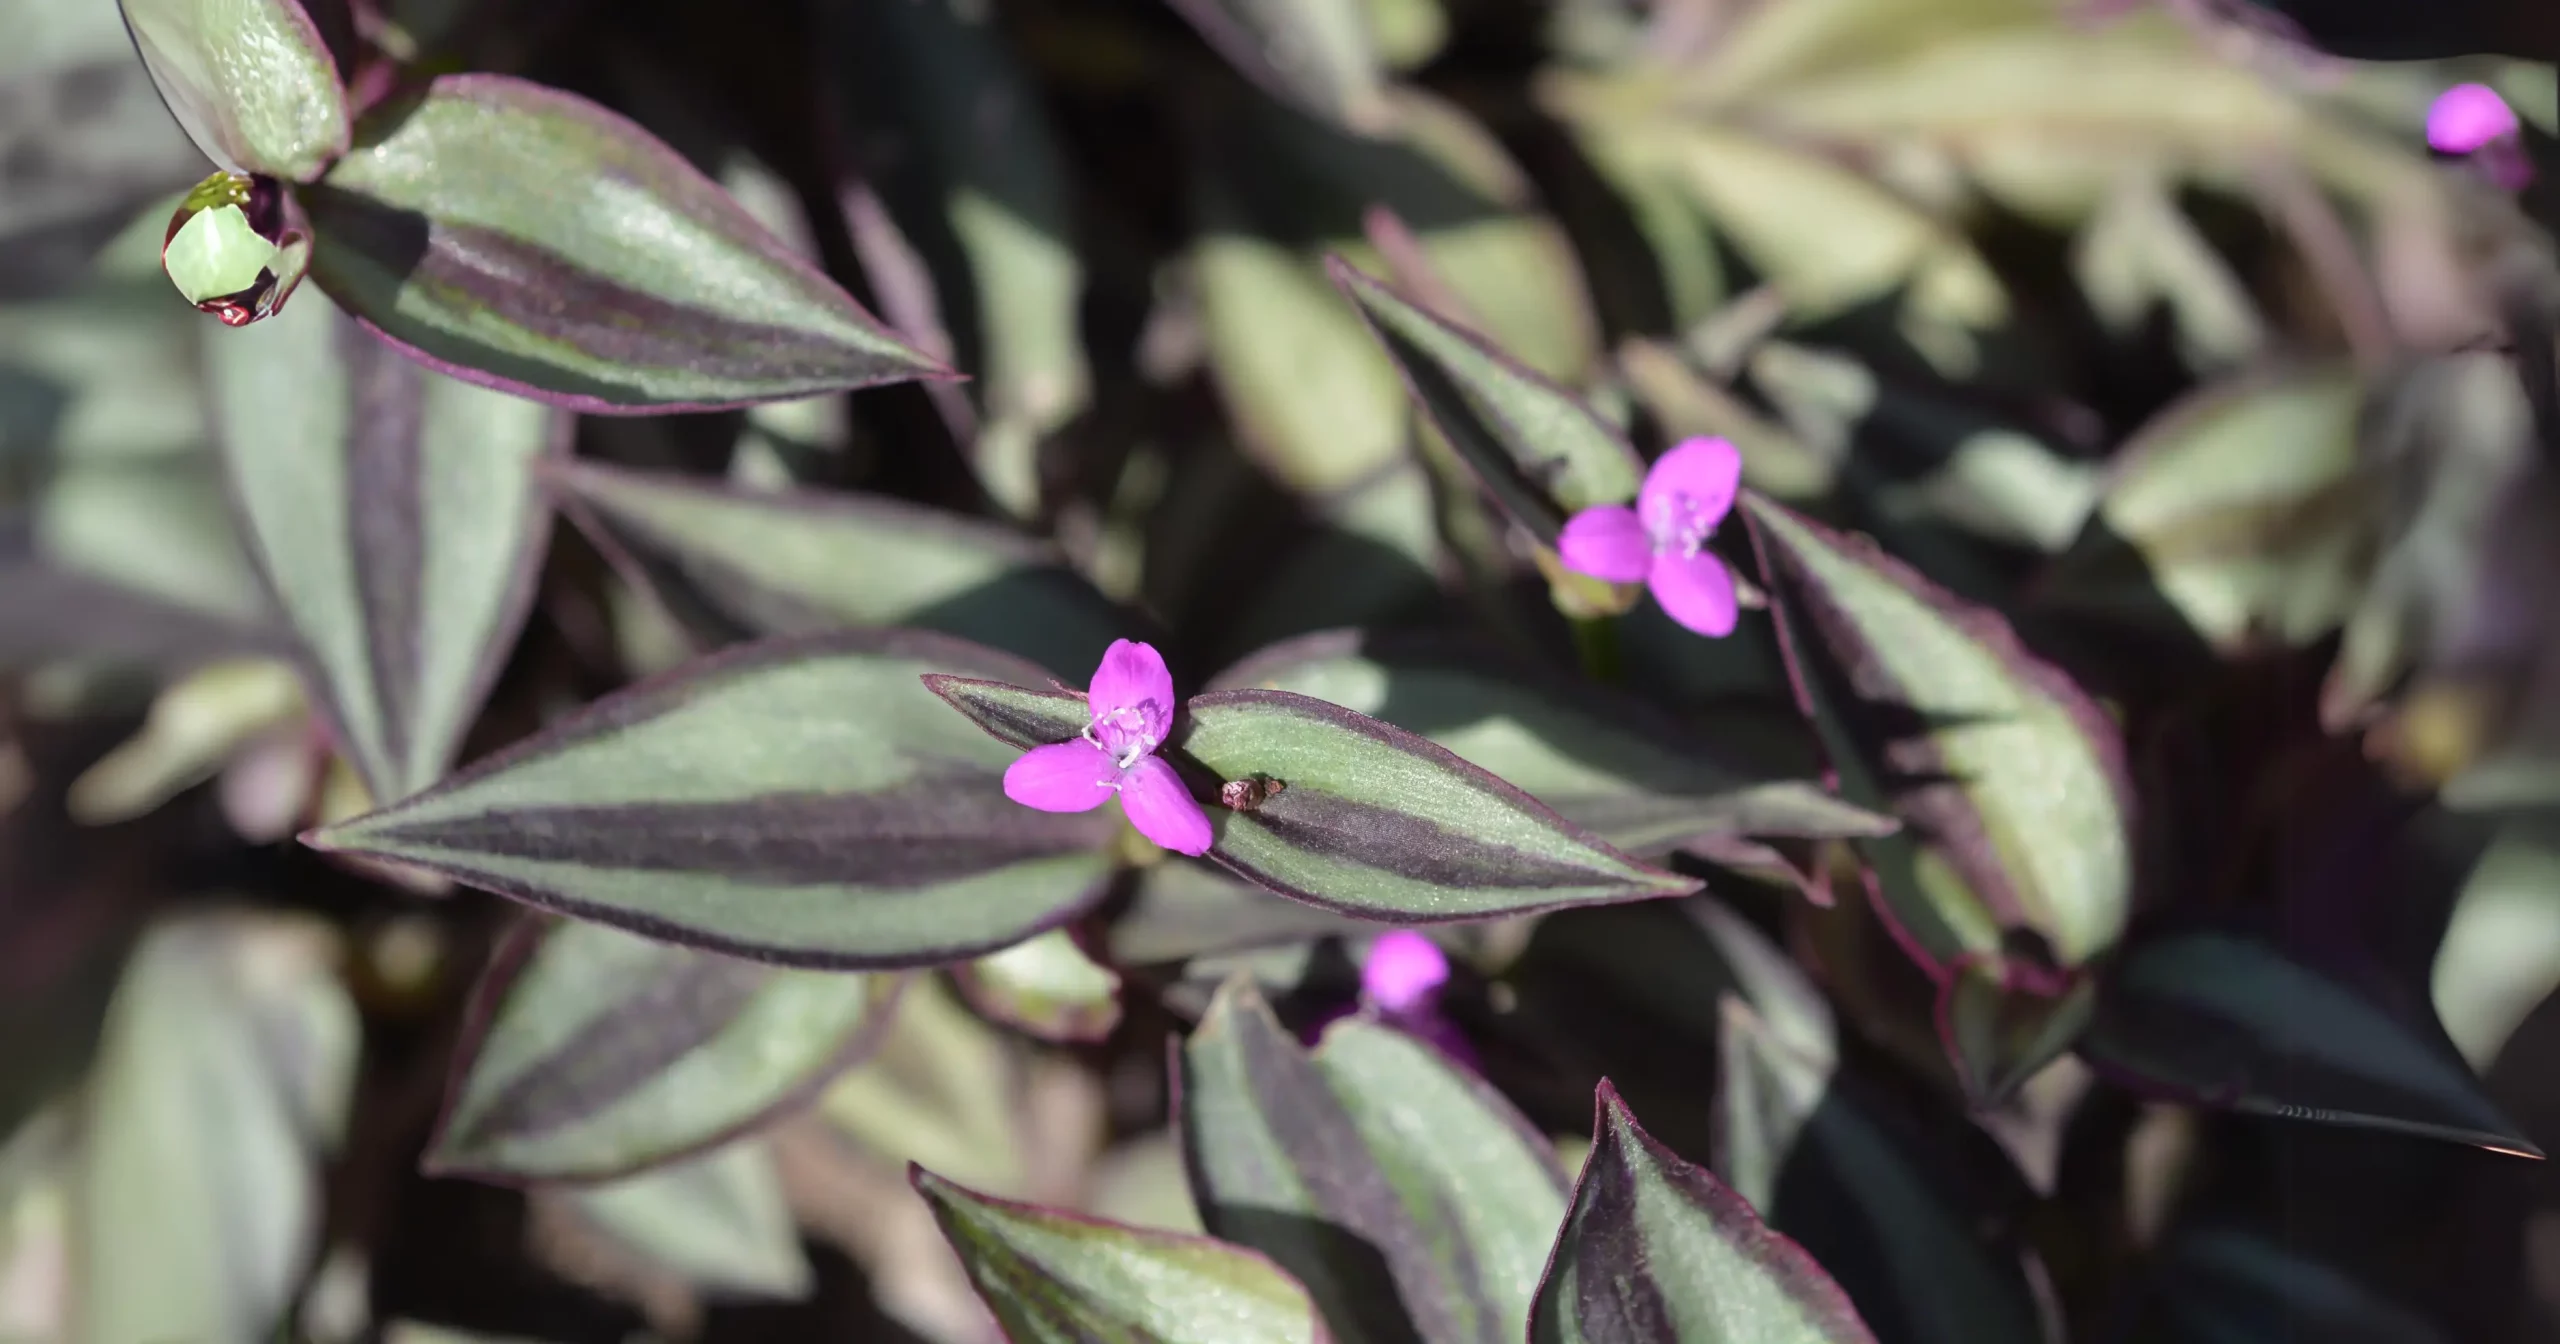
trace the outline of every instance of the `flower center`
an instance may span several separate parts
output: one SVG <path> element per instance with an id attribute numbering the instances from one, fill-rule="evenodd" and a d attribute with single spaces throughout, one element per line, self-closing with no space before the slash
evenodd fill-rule
<path id="1" fill-rule="evenodd" d="M 1696 556 L 1713 533 L 1719 520 L 1699 497 L 1683 492 L 1671 492 L 1668 497 L 1657 500 L 1643 521 L 1651 544 L 1657 554 L 1673 554 L 1684 560 Z"/>
<path id="2" fill-rule="evenodd" d="M 1088 725 L 1083 735 L 1112 758 L 1116 769 L 1124 772 L 1155 751 L 1161 741 L 1147 730 L 1149 717 L 1146 711 L 1153 702 L 1115 708 Z"/>

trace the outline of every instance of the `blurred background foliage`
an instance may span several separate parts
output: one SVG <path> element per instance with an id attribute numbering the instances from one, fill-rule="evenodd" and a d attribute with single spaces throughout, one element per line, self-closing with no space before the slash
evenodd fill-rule
<path id="1" fill-rule="evenodd" d="M 2560 1185 L 2513 1155 L 2560 1138 L 2560 552 L 2560 409 L 2551 392 L 2555 94 L 2550 6 L 2249 7 L 1931 0 L 383 0 L 318 12 L 423 69 L 516 72 L 619 108 L 684 153 L 914 342 L 974 376 L 731 412 L 581 421 L 532 617 L 463 753 L 473 758 L 628 680 L 746 634 L 908 620 L 1007 633 L 1070 678 L 1095 654 L 1080 584 L 1176 632 L 1201 671 L 1309 631 L 1464 623 L 1567 667 L 1578 595 L 1490 510 L 1322 265 L 1336 251 L 1482 332 L 1653 449 L 1690 434 L 1731 438 L 1759 491 L 1880 542 L 1952 593 L 1999 610 L 2123 725 L 2145 796 L 2143 885 L 2078 1047 L 1975 1109 L 1931 1026 L 1931 995 L 1828 848 L 1718 855 L 1711 897 L 1458 927 L 1442 1009 L 1492 1080 L 1571 1153 L 1605 1075 L 1666 1144 L 1716 1169 L 1833 1270 L 1885 1340 L 2560 1340 Z M 205 168 L 158 102 L 109 0 L 26 0 L 0 13 L 0 1195 L 0 1340 L 783 1339 L 990 1341 L 993 1329 L 902 1172 L 909 1159 L 984 1192 L 1196 1230 L 1167 1123 L 1166 1044 L 1242 969 L 1297 1023 L 1349 1006 L 1371 926 L 1267 899 L 1189 865 L 1146 870 L 1078 929 L 947 971 L 871 978 L 867 1054 L 776 1124 L 635 1177 L 508 1189 L 420 1170 L 481 971 L 529 934 L 516 906 L 295 848 L 289 837 L 373 801 L 315 726 L 209 449 L 205 347 L 227 335 L 171 297 L 156 251 L 171 204 Z M 1642 604 L 1617 626 L 1621 680 L 1774 774 L 1810 765 L 1766 626 L 1697 641 Z M 2462 79 L 2503 90 L 2546 169 L 2521 200 L 2424 148 L 2431 98 Z M 856 490 L 976 516 L 984 534 L 853 525 L 752 506 L 788 489 Z M 2000 1246 L 2015 1262 L 1929 1261 L 1948 1238 Z M 587 954 L 646 979 L 645 944 Z"/>

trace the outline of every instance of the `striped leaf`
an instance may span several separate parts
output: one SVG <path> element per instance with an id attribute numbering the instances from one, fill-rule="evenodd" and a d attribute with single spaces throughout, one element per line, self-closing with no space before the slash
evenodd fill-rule
<path id="1" fill-rule="evenodd" d="M 1693 892 L 1703 884 L 1640 864 L 1506 782 L 1409 732 L 1325 702 L 1285 691 L 1247 689 L 1211 692 L 1190 700 L 1169 750 L 1177 762 L 1188 761 L 1196 791 L 1214 799 L 1218 781 L 1268 780 L 1284 786 L 1249 812 L 1209 807 L 1216 840 L 1209 856 L 1232 871 L 1280 895 L 1363 917 L 1405 923 L 1444 922 Z M 1075 738 L 1089 721 L 1082 694 L 940 676 L 927 679 L 936 691 L 1001 741 L 1025 748 Z"/>
<path id="2" fill-rule="evenodd" d="M 429 1171 L 497 1179 L 598 1180 L 659 1167 L 710 1149 L 803 1101 L 868 1051 L 889 1019 L 894 977 L 785 969 L 651 941 L 604 925 L 572 920 L 547 926 L 530 920 L 512 933 L 477 987 L 446 1108 L 424 1160 Z"/>
<path id="3" fill-rule="evenodd" d="M 334 60 L 300 0 L 118 0 L 135 45 L 172 115 L 204 154 L 227 169 L 309 182 L 350 145 L 349 111 Z"/>
<path id="4" fill-rule="evenodd" d="M 1221 1344 L 1328 1344 L 1331 1338 L 1303 1288 L 1262 1256 L 1206 1238 L 1132 1227 L 982 1195 L 911 1164 L 910 1176 L 1007 1339 L 1016 1344 L 1190 1344 L 1213 1336 Z"/>
<path id="5" fill-rule="evenodd" d="M 1249 980 L 1238 977 L 1223 987 L 1180 1055 L 1179 1114 L 1184 1151 L 1202 1223 L 1214 1235 L 1263 1251 L 1305 1283 L 1345 1344 L 1414 1338 L 1508 1344 L 1520 1339 L 1546 1247 L 1565 1207 L 1565 1187 L 1550 1145 L 1492 1087 L 1413 1038 L 1374 1023 L 1348 1022 L 1333 1027 L 1311 1059 L 1280 1025 Z"/>
<path id="6" fill-rule="evenodd" d="M 2082 1046 L 2083 1055 L 2106 1076 L 2146 1092 L 2244 1113 L 2404 1134 L 2539 1158 L 2543 1153 L 2489 1098 L 2484 1087 L 2433 1022 L 2414 1025 L 2376 1000 L 2258 940 L 2196 930 L 2135 943 L 2101 980 L 2095 1022 Z"/>
<path id="7" fill-rule="evenodd" d="M 1747 1204 L 1704 1169 L 1684 1161 L 1646 1135 L 1605 1080 L 1599 1087 L 1597 1128 L 1532 1312 L 1529 1341 L 1544 1344 L 1875 1344 L 1873 1337 L 1839 1288 L 1799 1246 L 1765 1227 Z"/>
<path id="8" fill-rule="evenodd" d="M 2118 728 L 2066 674 L 2030 654 L 1999 615 L 1959 600 L 1865 540 L 1837 533 L 1748 491 L 1742 505 L 1779 607 L 1790 671 L 1851 801 L 1893 811 L 1905 828 L 1896 835 L 1859 840 L 1881 897 L 1878 907 L 1947 995 L 1939 1013 L 1953 1047 L 1998 1044 L 1998 1059 L 1959 1053 L 1960 1073 L 1977 1084 L 2022 1078 L 2068 1045 L 2079 969 L 2113 945 L 2127 920 L 2133 889 L 2133 796 Z M 2001 992 L 1954 994 L 1951 987 L 1965 978 L 1987 978 Z"/>
<path id="9" fill-rule="evenodd" d="M 400 357 L 324 300 L 312 296 L 265 321 L 210 341 L 210 370 L 224 460 L 242 530 L 300 644 L 315 693 L 325 704 L 340 744 L 378 800 L 407 797 L 446 774 L 527 614 L 552 517 L 533 474 L 536 460 L 566 450 L 569 415 L 436 375 Z"/>
<path id="10" fill-rule="evenodd" d="M 304 837 L 316 847 L 418 865 L 529 903 L 659 938 L 789 964 L 840 968 L 938 964 L 1001 948 L 1064 921 L 1099 897 L 1110 872 L 1107 815 L 1034 813 L 1005 799 L 1000 777 L 1015 755 L 949 713 L 919 682 L 923 673 L 956 669 L 1036 676 L 1029 665 L 966 642 L 910 630 L 775 640 L 722 652 L 596 702 L 420 796 Z"/>
<path id="11" fill-rule="evenodd" d="M 304 199 L 319 237 L 312 274 L 336 300 L 418 359 L 457 376 L 595 414 L 640 414 L 741 405 L 950 374 L 904 344 L 681 157 L 623 118 L 575 96 L 496 74 L 438 77 L 417 101 L 388 112 Z"/>
<path id="12" fill-rule="evenodd" d="M 657 566 L 732 622 L 757 634 L 792 634 L 835 628 L 901 625 L 943 631 L 1029 658 L 1062 675 L 1078 675 L 1094 666 L 1123 626 L 1105 598 L 1065 567 L 1055 549 L 1008 529 L 881 497 L 815 490 L 753 491 L 672 476 L 577 464 L 554 469 L 550 479 L 579 522 L 602 528 L 604 539 Z"/>
<path id="13" fill-rule="evenodd" d="M 1579 399 L 1466 329 L 1431 311 L 1337 256 L 1326 262 L 1335 285 L 1352 301 L 1400 370 L 1410 396 L 1514 521 L 1551 546 L 1569 515 L 1594 505 L 1623 503 L 1635 497 L 1645 468 L 1629 442 Z"/>
<path id="14" fill-rule="evenodd" d="M 1263 651 L 1219 677 L 1213 687 L 1258 687 L 1296 692 L 1381 719 L 1419 734 L 1533 795 L 1563 817 L 1632 852 L 1660 851 L 1706 835 L 1806 837 L 1873 836 L 1892 832 L 1895 822 L 1838 800 L 1813 781 L 1778 778 L 1746 767 L 1641 705 L 1595 687 L 1508 666 L 1497 655 L 1456 642 L 1339 632 L 1311 636 Z"/>

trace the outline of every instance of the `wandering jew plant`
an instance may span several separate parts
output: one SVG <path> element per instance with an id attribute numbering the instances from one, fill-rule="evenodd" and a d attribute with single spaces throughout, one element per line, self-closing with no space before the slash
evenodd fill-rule
<path id="1" fill-rule="evenodd" d="M 2548 1142 L 2560 725 L 2560 340 L 2551 5 L 1559 0 L 626 0 L 48 0 L 14 10 L 0 64 L 0 1236 L 0 1336 L 126 1344 L 759 1337 L 978 1344 L 2186 1344 L 2206 1340 L 2502 1341 L 2554 1303 L 2525 1174 Z M 2409 1274 L 2412 1227 L 2444 1262 Z"/>

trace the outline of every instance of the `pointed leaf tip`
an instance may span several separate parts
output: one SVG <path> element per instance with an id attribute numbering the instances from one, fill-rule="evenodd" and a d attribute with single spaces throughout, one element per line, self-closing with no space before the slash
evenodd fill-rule
<path id="1" fill-rule="evenodd" d="M 1552 548 L 1569 516 L 1591 506 L 1630 502 L 1642 481 L 1644 466 L 1630 443 L 1580 399 L 1473 332 L 1330 253 L 1326 273 L 1356 309 L 1402 375 L 1408 394 L 1513 521 Z"/>
<path id="2" fill-rule="evenodd" d="M 527 903 L 659 939 L 797 966 L 849 969 L 941 964 L 1005 947 L 1064 922 L 1100 896 L 1112 870 L 1107 817 L 1030 812 L 1004 798 L 1001 776 L 1016 754 L 934 700 L 919 677 L 929 669 L 964 669 L 1011 677 L 1037 676 L 1031 665 L 959 639 L 896 629 L 778 640 L 728 649 L 606 697 L 426 792 L 322 833 L 340 850 L 420 866 Z"/>
<path id="3" fill-rule="evenodd" d="M 342 305 L 415 358 L 458 377 L 591 414 L 644 414 L 731 407 L 916 379 L 956 380 L 954 371 L 903 342 L 685 160 L 628 120 L 574 95 L 501 75 L 440 76 L 415 101 L 385 110 L 307 199 L 319 236 L 313 274 Z"/>
<path id="4" fill-rule="evenodd" d="M 982 1194 L 910 1162 L 908 1181 L 925 1203 L 1006 1337 L 1017 1344 L 1077 1344 L 1102 1338 L 1137 1344 L 1189 1344 L 1212 1321 L 1221 1344 L 1328 1344 L 1330 1336 L 1303 1287 L 1261 1254 L 1207 1238 L 1143 1229 Z"/>
<path id="5" fill-rule="evenodd" d="M 1876 1344 L 1873 1336 L 1835 1282 L 1794 1242 L 1766 1228 L 1748 1204 L 1704 1169 L 1679 1158 L 1644 1132 L 1609 1080 L 1595 1090 L 1595 1136 L 1533 1306 L 1529 1336 L 1532 1344 L 1651 1344 L 1663 1340 L 1748 1340 L 1756 1344 Z"/>

